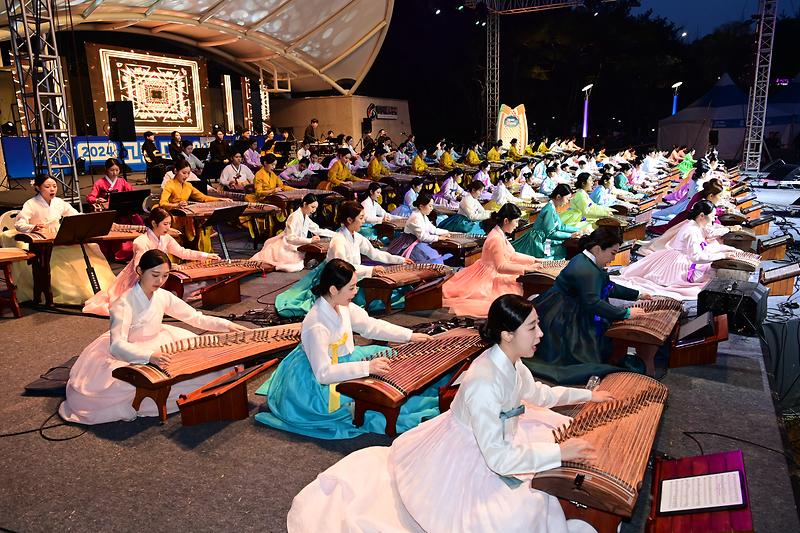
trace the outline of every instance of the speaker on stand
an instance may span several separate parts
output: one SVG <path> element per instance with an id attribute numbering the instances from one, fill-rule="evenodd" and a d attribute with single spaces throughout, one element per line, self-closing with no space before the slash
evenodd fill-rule
<path id="1" fill-rule="evenodd" d="M 123 178 L 127 179 L 125 159 L 127 154 L 123 143 L 126 142 L 136 141 L 135 121 L 133 111 L 133 103 L 130 101 L 108 101 L 107 105 L 109 128 L 109 140 L 117 143 L 118 147 L 118 153 L 123 173 Z"/>

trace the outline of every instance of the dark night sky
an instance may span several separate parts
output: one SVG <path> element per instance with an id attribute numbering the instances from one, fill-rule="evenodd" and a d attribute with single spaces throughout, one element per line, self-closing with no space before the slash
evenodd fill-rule
<path id="1" fill-rule="evenodd" d="M 732 22 L 747 20 L 758 11 L 759 0 L 641 0 L 641 7 L 631 10 L 635 15 L 652 8 L 655 15 L 666 18 L 685 30 L 688 34 L 687 38 L 694 39 L 706 35 L 722 24 Z M 779 5 L 779 15 L 791 15 L 797 13 L 800 8 L 800 0 L 780 0 Z"/>

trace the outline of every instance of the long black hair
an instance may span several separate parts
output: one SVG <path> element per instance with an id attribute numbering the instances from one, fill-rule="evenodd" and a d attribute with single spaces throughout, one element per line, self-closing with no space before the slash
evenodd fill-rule
<path id="1" fill-rule="evenodd" d="M 481 226 L 487 234 L 496 226 L 501 226 L 506 218 L 510 221 L 521 217 L 522 212 L 518 206 L 512 202 L 508 202 L 502 206 L 496 211 L 492 212 L 490 218 L 487 219 L 481 222 Z"/>
<path id="2" fill-rule="evenodd" d="M 487 342 L 495 344 L 499 343 L 501 339 L 501 332 L 506 331 L 513 332 L 517 330 L 527 318 L 530 314 L 534 307 L 532 302 L 516 294 L 505 294 L 495 299 L 489 308 L 487 320 L 480 331 L 481 337 Z"/>
<path id="3" fill-rule="evenodd" d="M 356 269 L 348 262 L 338 258 L 334 258 L 326 263 L 322 271 L 318 282 L 311 290 L 316 297 L 328 295 L 332 286 L 340 290 L 351 282 Z"/>

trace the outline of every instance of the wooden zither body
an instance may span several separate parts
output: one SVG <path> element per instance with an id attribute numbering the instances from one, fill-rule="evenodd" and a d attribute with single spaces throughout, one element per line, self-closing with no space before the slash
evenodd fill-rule
<path id="1" fill-rule="evenodd" d="M 643 344 L 659 346 L 665 344 L 674 330 L 683 310 L 681 302 L 670 298 L 658 298 L 660 299 L 638 301 L 628 307 L 633 308 L 641 308 L 647 313 L 643 316 L 616 321 L 606 330 L 606 336 L 616 341 L 627 346 L 634 346 L 638 344 Z"/>
<path id="2" fill-rule="evenodd" d="M 745 281 L 749 279 L 750 273 L 755 272 L 759 267 L 761 263 L 761 258 L 759 255 L 744 251 L 736 251 L 732 257 L 716 260 L 711 263 L 711 268 L 715 270 L 715 274 L 717 278 L 731 279 Z"/>
<path id="3" fill-rule="evenodd" d="M 244 205 L 246 208 L 243 214 L 248 216 L 253 215 L 260 215 L 274 213 L 280 210 L 276 205 L 265 203 L 258 203 L 239 201 L 215 201 L 213 202 L 191 202 L 184 206 L 178 207 L 171 210 L 172 214 L 178 216 L 205 218 L 209 217 L 218 209 L 240 206 Z"/>
<path id="4" fill-rule="evenodd" d="M 166 402 L 173 384 L 204 374 L 236 365 L 250 362 L 260 356 L 274 355 L 292 348 L 297 345 L 300 339 L 300 323 L 287 325 L 253 329 L 248 331 L 200 335 L 161 346 L 160 351 L 171 356 L 170 362 L 162 367 L 149 364 L 131 364 L 117 368 L 112 372 L 112 376 L 136 387 L 136 394 L 132 405 L 137 411 L 143 399 L 150 396 L 156 404 L 162 421 L 166 420 Z"/>
<path id="5" fill-rule="evenodd" d="M 442 283 L 454 273 L 451 268 L 445 265 L 421 264 L 382 266 L 380 271 L 376 273 L 371 277 L 364 278 L 357 284 L 365 290 L 366 307 L 374 300 L 379 300 L 384 302 L 387 313 L 391 311 L 391 294 L 393 290 L 403 287 L 412 286 L 411 290 L 405 294 L 406 304 L 406 311 L 435 309 L 442 307 Z"/>
<path id="6" fill-rule="evenodd" d="M 518 276 L 517 281 L 523 285 L 523 296 L 526 298 L 534 294 L 541 294 L 551 287 L 562 270 L 569 264 L 569 260 L 553 260 L 549 261 L 543 261 L 536 264 L 537 270 Z"/>
<path id="7" fill-rule="evenodd" d="M 447 236 L 441 238 L 429 245 L 441 254 L 451 253 L 452 257 L 447 260 L 446 264 L 450 266 L 469 266 L 481 258 L 482 246 L 486 236 L 468 233 L 452 232 Z"/>
<path id="8" fill-rule="evenodd" d="M 380 376 L 373 375 L 344 382 L 337 385 L 337 390 L 355 400 L 354 422 L 358 427 L 363 424 L 365 410 L 380 411 L 386 418 L 386 435 L 396 436 L 396 422 L 401 406 L 410 396 L 423 390 L 428 384 L 468 359 L 476 356 L 488 346 L 474 329 L 457 328 L 440 334 L 427 341 L 406 343 L 375 354 L 372 358 L 388 357 L 390 369 L 387 374 Z"/>
<path id="9" fill-rule="evenodd" d="M 531 487 L 558 497 L 567 518 L 584 519 L 601 532 L 616 532 L 620 520 L 631 516 L 638 497 L 655 437 L 668 395 L 668 388 L 652 378 L 633 373 L 623 372 L 607 375 L 596 389 L 611 392 L 615 400 L 603 403 L 586 403 L 565 413 L 573 418 L 572 422 L 553 431 L 555 443 L 561 443 L 575 437 L 588 441 L 597 452 L 597 460 L 591 464 L 575 462 L 563 462 L 561 467 L 536 473 L 531 483 Z"/>
<path id="10" fill-rule="evenodd" d="M 274 271 L 274 266 L 264 262 L 248 260 L 204 260 L 185 263 L 173 266 L 164 288 L 174 293 L 180 298 L 184 298 L 185 286 L 190 284 L 213 280 L 215 281 L 199 291 L 204 306 L 219 305 L 225 303 L 238 303 L 241 297 L 239 281 L 246 276 L 259 272 L 265 273 Z"/>

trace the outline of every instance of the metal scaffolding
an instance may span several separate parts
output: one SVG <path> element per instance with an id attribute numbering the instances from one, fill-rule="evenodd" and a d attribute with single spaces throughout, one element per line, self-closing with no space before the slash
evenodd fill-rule
<path id="1" fill-rule="evenodd" d="M 52 175 L 61 186 L 65 200 L 81 210 L 80 191 L 69 124 L 69 115 L 66 104 L 65 87 L 62 68 L 56 41 L 57 22 L 54 17 L 55 5 L 51 0 L 4 0 L 8 16 L 11 50 L 17 73 L 18 86 L 33 156 L 36 174 L 46 173 Z"/>
<path id="2" fill-rule="evenodd" d="M 496 124 L 499 107 L 500 87 L 500 15 L 506 15 L 528 13 L 560 8 L 581 6 L 585 5 L 585 0 L 486 0 L 484 3 L 487 9 L 486 30 L 486 56 L 485 119 L 486 135 L 488 139 L 494 139 L 496 135 Z M 476 8 L 477 2 L 468 2 L 467 7 Z"/>
<path id="3" fill-rule="evenodd" d="M 758 27 L 758 48 L 756 54 L 756 62 L 753 87 L 751 88 L 746 123 L 746 136 L 743 159 L 745 172 L 755 173 L 760 170 L 764 131 L 766 118 L 773 43 L 776 24 L 778 0 L 761 0 Z"/>

